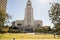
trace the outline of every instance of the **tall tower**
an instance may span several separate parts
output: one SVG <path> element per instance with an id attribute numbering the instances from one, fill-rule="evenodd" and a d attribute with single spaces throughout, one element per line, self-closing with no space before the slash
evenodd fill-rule
<path id="1" fill-rule="evenodd" d="M 30 27 L 34 26 L 34 22 L 33 15 L 33 10 L 32 5 L 30 0 L 28 0 L 25 10 L 25 15 L 24 22 L 24 26 L 26 26 Z"/>
<path id="2" fill-rule="evenodd" d="M 0 0 L 0 10 L 2 10 L 6 11 L 7 1 L 8 0 Z"/>

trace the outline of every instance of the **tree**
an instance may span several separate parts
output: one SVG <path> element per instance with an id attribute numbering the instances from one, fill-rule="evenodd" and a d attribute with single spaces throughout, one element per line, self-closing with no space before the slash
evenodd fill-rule
<path id="1" fill-rule="evenodd" d="M 50 10 L 49 9 L 49 14 L 50 20 L 52 20 L 53 25 L 54 23 L 55 29 L 54 28 L 55 32 L 58 31 L 60 31 L 60 4 L 58 3 L 53 3 Z"/>
<path id="2" fill-rule="evenodd" d="M 8 21 L 12 18 L 11 17 L 8 13 L 7 15 L 6 13 L 5 24 L 10 23 L 10 21 Z"/>
<path id="3" fill-rule="evenodd" d="M 4 26 L 4 23 L 7 22 L 5 21 L 9 19 L 9 15 L 5 12 L 7 11 L 1 10 L 0 11 L 0 30 L 2 30 Z"/>
<path id="4" fill-rule="evenodd" d="M 49 11 L 49 15 L 51 21 L 52 19 L 52 23 L 55 24 L 60 23 L 60 4 L 58 3 L 53 3 L 50 10 Z"/>
<path id="5" fill-rule="evenodd" d="M 7 33 L 9 30 L 9 26 L 7 25 L 3 27 L 2 30 L 3 33 Z"/>
<path id="6" fill-rule="evenodd" d="M 60 30 L 60 23 L 58 23 L 58 25 L 57 23 L 55 27 L 57 32 L 59 32 Z"/>
<path id="7" fill-rule="evenodd" d="M 43 27 L 39 27 L 41 28 L 37 28 L 36 27 L 35 32 L 40 33 L 44 32 L 43 31 Z"/>
<path id="8" fill-rule="evenodd" d="M 43 28 L 43 32 L 46 33 L 50 33 L 51 31 L 51 27 L 49 26 L 44 26 Z"/>
<path id="9" fill-rule="evenodd" d="M 4 22 L 5 22 L 6 15 L 5 11 L 1 11 L 0 9 L 0 28 L 4 26 Z"/>
<path id="10" fill-rule="evenodd" d="M 44 27 L 43 29 L 43 33 L 48 33 L 48 29 Z"/>

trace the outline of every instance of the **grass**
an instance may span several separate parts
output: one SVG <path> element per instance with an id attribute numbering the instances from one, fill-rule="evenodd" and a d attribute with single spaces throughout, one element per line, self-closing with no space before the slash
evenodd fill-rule
<path id="1" fill-rule="evenodd" d="M 5 34 L 0 34 L 0 40 L 1 40 L 5 39 L 3 40 L 7 39 L 5 40 L 9 39 L 10 40 L 14 38 L 17 39 L 55 39 L 60 39 L 60 37 L 58 38 L 58 36 L 57 34 L 55 38 L 54 37 L 54 35 L 50 34 L 30 34 L 18 33 L 13 34 L 11 33 L 12 34 L 7 33 Z"/>

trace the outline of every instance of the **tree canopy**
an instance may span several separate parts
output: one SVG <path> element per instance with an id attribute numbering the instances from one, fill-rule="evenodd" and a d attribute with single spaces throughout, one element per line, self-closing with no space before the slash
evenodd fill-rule
<path id="1" fill-rule="evenodd" d="M 55 32 L 56 32 L 60 31 L 60 4 L 58 3 L 53 3 L 50 10 L 49 9 L 49 14 L 50 20 L 52 20 L 53 25 L 54 23 L 54 28 Z"/>
<path id="2" fill-rule="evenodd" d="M 60 23 L 60 4 L 58 3 L 53 3 L 50 10 L 49 11 L 49 15 L 51 21 L 52 19 L 52 23 L 55 24 Z"/>
<path id="3" fill-rule="evenodd" d="M 3 11 L 0 10 L 0 27 L 4 26 L 4 22 L 5 22 L 6 15 L 5 11 L 1 10 Z"/>
<path id="4" fill-rule="evenodd" d="M 4 26 L 4 24 L 6 21 L 7 20 L 11 17 L 5 12 L 7 11 L 1 10 L 0 11 L 0 31 Z"/>

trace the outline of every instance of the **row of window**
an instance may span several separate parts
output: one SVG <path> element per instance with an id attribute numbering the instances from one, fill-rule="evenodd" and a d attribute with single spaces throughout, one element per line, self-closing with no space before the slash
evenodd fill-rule
<path id="1" fill-rule="evenodd" d="M 23 24 L 18 24 L 16 25 L 21 26 Z M 37 26 L 40 26 L 40 24 L 37 24 Z M 28 26 L 30 26 L 29 24 Z"/>

